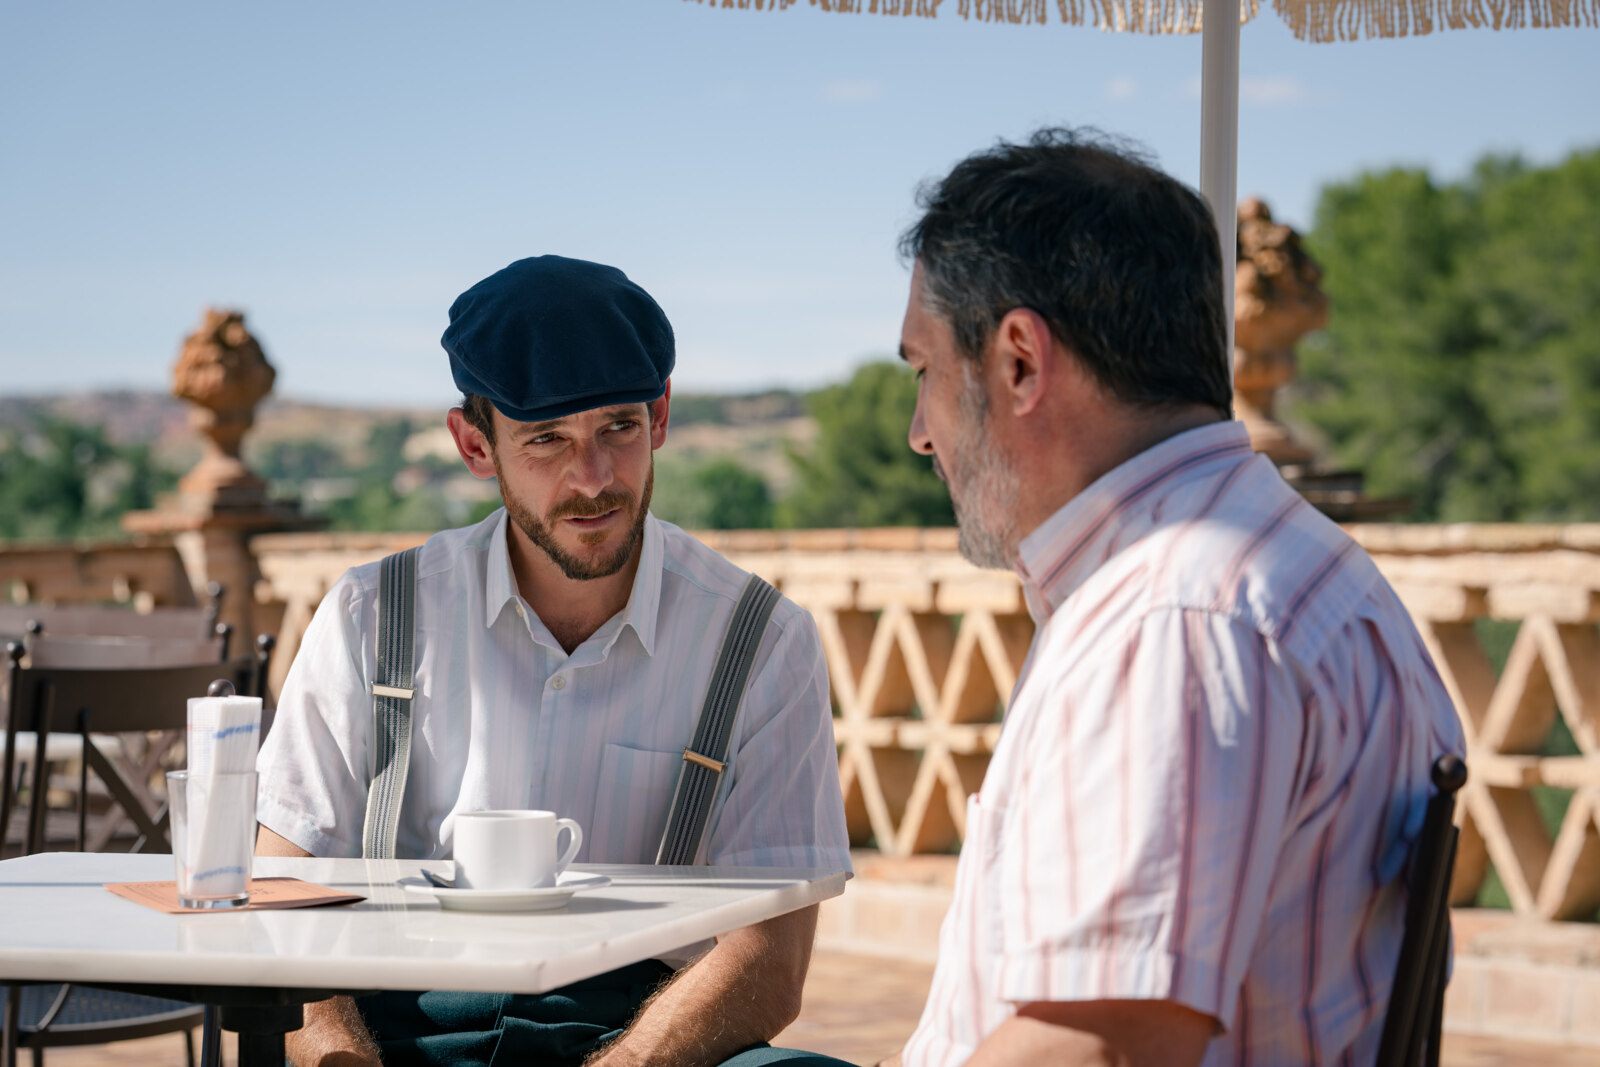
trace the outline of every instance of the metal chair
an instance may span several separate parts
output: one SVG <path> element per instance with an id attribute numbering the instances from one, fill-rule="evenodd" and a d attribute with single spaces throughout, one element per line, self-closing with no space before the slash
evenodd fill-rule
<path id="1" fill-rule="evenodd" d="M 1449 888 L 1460 831 L 1453 823 L 1456 795 L 1468 778 L 1464 760 L 1452 754 L 1439 757 L 1430 769 L 1435 792 L 1428 802 L 1422 830 L 1415 845 L 1409 878 L 1405 928 L 1377 1059 L 1379 1067 L 1438 1067 L 1447 959 L 1450 941 Z"/>
<path id="2" fill-rule="evenodd" d="M 121 774 L 97 739 L 107 735 L 185 730 L 187 697 L 204 692 L 212 679 L 227 678 L 242 693 L 255 694 L 263 691 L 275 640 L 263 634 L 252 655 L 219 662 L 216 651 L 204 646 L 191 646 L 200 658 L 177 663 L 177 653 L 151 644 L 131 650 L 146 659 L 144 666 L 104 666 L 104 645 L 46 639 L 29 645 L 15 642 L 8 645 L 3 692 L 6 721 L 3 774 L 0 778 L 0 841 L 5 841 L 19 787 L 17 768 L 24 730 L 37 748 L 43 738 L 45 759 L 33 759 L 24 855 L 43 848 L 51 735 L 58 729 L 73 736 L 79 764 L 78 813 L 79 849 L 87 847 L 87 807 L 90 771 L 134 824 L 140 836 L 134 850 L 164 851 L 169 847 L 163 830 L 164 810 L 151 817 L 139 795 L 141 791 Z"/>
<path id="3" fill-rule="evenodd" d="M 184 1037 L 188 1067 L 197 1067 L 192 1029 L 202 1021 L 202 1010 L 198 1005 L 85 986 L 48 984 L 9 987 L 6 1008 L 7 1025 L 5 1067 L 15 1067 L 17 1050 L 28 1047 L 35 1067 L 43 1065 L 45 1047 L 65 1047 L 104 1043 L 111 1040 L 129 1040 L 181 1031 Z M 35 1043 L 35 1035 L 48 1034 L 48 1045 Z M 11 1033 L 10 1018 L 20 1020 L 15 1035 Z M 115 1028 L 114 1036 L 108 1036 L 108 1024 Z"/>
<path id="4" fill-rule="evenodd" d="M 21 639 L 24 634 L 42 632 L 52 637 L 142 638 L 156 640 L 206 640 L 212 636 L 217 624 L 225 591 L 220 582 L 208 584 L 206 602 L 196 607 L 159 607 L 147 612 L 111 605 L 0 604 L 0 638 Z"/>
<path id="5" fill-rule="evenodd" d="M 232 627 L 218 623 L 209 638 L 90 637 L 45 635 L 42 625 L 31 621 L 24 636 L 25 666 L 103 670 L 224 664 L 228 658 Z M 144 802 L 154 800 L 146 786 L 168 751 L 183 738 L 182 729 L 152 732 L 142 737 L 96 732 L 92 744 L 107 761 L 124 763 L 128 772 L 123 779 Z M 80 733 L 59 731 L 45 733 L 42 757 L 47 784 L 55 781 L 48 768 L 77 763 L 84 770 L 88 765 Z M 79 850 L 98 851 L 108 845 L 118 829 L 125 804 L 114 804 L 99 822 L 92 839 L 78 841 Z M 16 762 L 23 775 L 40 757 L 38 736 L 26 731 L 15 738 Z M 10 738 L 0 739 L 0 757 L 11 751 Z M 4 706 L 5 684 L 0 679 L 0 706 Z M 0 825 L 9 830 L 9 822 L 0 820 Z M 80 786 L 88 785 L 80 773 Z"/>
<path id="6" fill-rule="evenodd" d="M 165 807 L 151 814 L 99 748 L 90 732 L 107 734 L 186 728 L 187 698 L 224 686 L 245 694 L 258 694 L 264 687 L 274 641 L 263 636 L 254 654 L 225 661 L 127 668 L 35 664 L 20 641 L 7 645 L 5 666 L 6 748 L 0 807 L 0 829 L 9 826 L 18 736 L 25 729 L 36 738 L 48 736 L 52 723 L 72 724 L 79 739 L 82 754 L 78 808 L 78 844 L 85 844 L 88 773 L 92 768 L 116 801 L 129 813 L 142 833 L 134 850 L 168 851 Z M 35 1067 L 40 1067 L 47 1047 L 101 1043 L 166 1033 L 183 1033 L 190 1067 L 194 1067 L 193 1029 L 207 1020 L 203 1007 L 185 1003 L 76 984 L 10 984 L 5 998 L 3 1031 L 0 1035 L 0 1067 L 15 1067 L 20 1048 L 29 1048 Z M 29 796 L 25 850 L 38 851 L 43 842 L 46 799 L 45 760 L 36 760 Z M 69 659 L 63 645 L 57 652 Z"/>

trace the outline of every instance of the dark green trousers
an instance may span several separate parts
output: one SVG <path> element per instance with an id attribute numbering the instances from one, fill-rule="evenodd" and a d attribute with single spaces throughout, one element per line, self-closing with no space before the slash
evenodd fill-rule
<path id="1" fill-rule="evenodd" d="M 382 993 L 356 1000 L 365 1021 L 379 1045 L 386 1067 L 505 1067 L 509 1065 L 576 1067 L 596 1048 L 620 1034 L 648 996 L 674 972 L 659 961 L 645 961 L 541 995 L 485 994 L 449 992 Z"/>
<path id="2" fill-rule="evenodd" d="M 647 997 L 674 972 L 659 961 L 645 961 L 541 995 L 483 994 L 444 992 L 380 993 L 355 1001 L 378 1044 L 386 1067 L 578 1067 L 586 1056 L 621 1033 Z M 834 1059 L 761 1046 L 742 1052 L 727 1062 L 734 1067 L 764 1067 L 769 1064 L 805 1067 L 842 1064 Z"/>

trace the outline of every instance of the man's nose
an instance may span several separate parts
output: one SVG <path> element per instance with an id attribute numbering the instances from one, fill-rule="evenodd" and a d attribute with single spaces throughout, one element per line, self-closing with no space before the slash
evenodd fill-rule
<path id="1" fill-rule="evenodd" d="M 921 398 L 919 394 L 908 432 L 908 445 L 915 452 L 922 455 L 932 455 L 934 451 L 931 439 L 927 431 L 921 403 Z"/>
<path id="2" fill-rule="evenodd" d="M 585 496 L 595 497 L 610 486 L 613 480 L 614 469 L 609 452 L 597 444 L 591 443 L 577 447 L 569 477 L 574 488 Z"/>

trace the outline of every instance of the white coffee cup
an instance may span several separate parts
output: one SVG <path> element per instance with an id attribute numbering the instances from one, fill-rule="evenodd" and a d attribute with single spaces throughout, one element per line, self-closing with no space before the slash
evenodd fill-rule
<path id="1" fill-rule="evenodd" d="M 558 818 L 554 812 L 534 810 L 500 810 L 460 813 L 455 818 L 453 852 L 456 872 L 455 885 L 459 888 L 499 890 L 551 887 L 576 855 L 582 843 L 582 830 L 573 819 Z M 562 829 L 570 831 L 570 841 L 558 860 L 555 846 Z"/>

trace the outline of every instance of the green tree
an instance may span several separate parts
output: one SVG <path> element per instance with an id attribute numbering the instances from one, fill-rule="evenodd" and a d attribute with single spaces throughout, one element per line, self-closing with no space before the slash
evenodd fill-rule
<path id="1" fill-rule="evenodd" d="M 438 492 L 425 487 L 403 494 L 396 491 L 389 482 L 363 481 L 352 495 L 332 502 L 325 513 L 331 529 L 343 531 L 388 532 L 423 532 L 441 529 L 452 525 L 445 501 Z"/>
<path id="2" fill-rule="evenodd" d="M 773 524 L 774 510 L 770 488 L 762 477 L 732 459 L 718 458 L 700 465 L 693 476 L 709 502 L 706 518 L 705 528 L 716 530 L 768 528 Z"/>
<path id="3" fill-rule="evenodd" d="M 343 473 L 344 463 L 339 451 L 322 440 L 309 438 L 274 441 L 256 449 L 249 462 L 255 471 L 270 482 L 292 486 L 309 479 L 331 477 Z"/>
<path id="4" fill-rule="evenodd" d="M 127 510 L 150 507 L 158 494 L 175 484 L 176 475 L 156 465 L 147 446 L 115 446 L 100 428 L 42 415 L 25 428 L 0 437 L 0 539 L 45 540 L 118 534 L 120 517 Z"/>
<path id="5" fill-rule="evenodd" d="M 762 529 L 773 526 L 774 510 L 771 491 L 763 477 L 731 458 L 718 456 L 696 461 L 683 461 L 671 456 L 658 460 L 651 509 L 658 516 L 685 528 L 699 530 Z"/>
<path id="6" fill-rule="evenodd" d="M 350 495 L 330 502 L 324 514 L 333 530 L 386 532 L 438 530 L 455 524 L 462 517 L 453 511 L 437 484 L 441 473 L 453 470 L 449 465 L 426 461 L 411 462 L 405 458 L 405 444 L 414 429 L 409 419 L 393 419 L 373 424 L 364 449 L 365 465 L 351 473 L 355 484 Z M 404 492 L 399 487 L 405 472 L 410 472 Z"/>
<path id="7" fill-rule="evenodd" d="M 370 429 L 365 451 L 366 467 L 362 477 L 375 482 L 389 482 L 408 464 L 405 455 L 405 444 L 415 430 L 411 421 L 405 417 L 377 422 Z"/>
<path id="8" fill-rule="evenodd" d="M 1440 183 L 1423 171 L 1400 169 L 1365 174 L 1323 189 L 1308 244 L 1323 266 L 1332 308 L 1329 327 L 1301 347 L 1302 379 L 1291 399 L 1290 414 L 1315 425 L 1332 443 L 1336 461 L 1364 470 L 1371 493 L 1410 497 L 1421 520 L 1574 520 L 1600 517 L 1600 150 L 1590 150 L 1543 169 L 1509 157 L 1486 156 L 1463 182 Z"/>
<path id="9" fill-rule="evenodd" d="M 790 452 L 797 477 L 792 493 L 782 502 L 781 517 L 785 525 L 805 527 L 846 526 L 953 526 L 954 517 L 947 490 L 933 472 L 928 458 L 913 453 L 907 445 L 907 430 L 915 406 L 917 385 L 914 376 L 901 363 L 882 361 L 861 366 L 846 383 L 822 389 L 810 398 L 808 407 L 817 424 L 817 438 L 808 453 Z"/>

